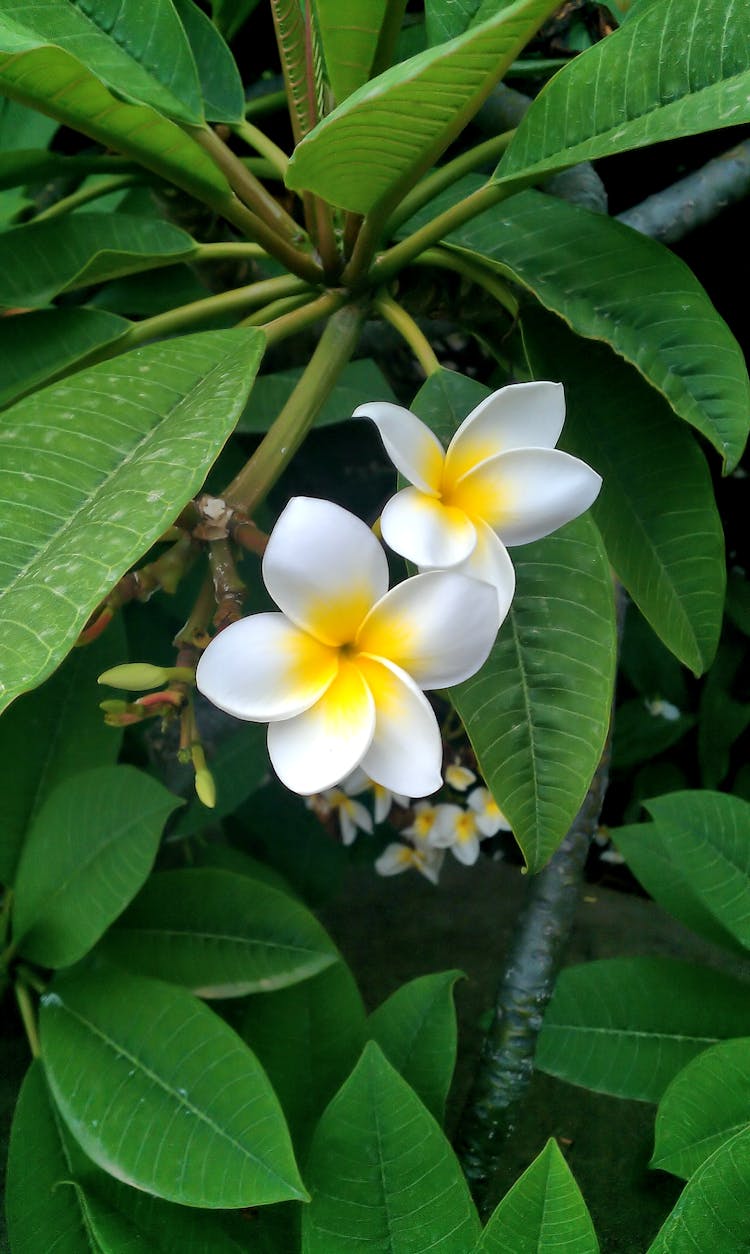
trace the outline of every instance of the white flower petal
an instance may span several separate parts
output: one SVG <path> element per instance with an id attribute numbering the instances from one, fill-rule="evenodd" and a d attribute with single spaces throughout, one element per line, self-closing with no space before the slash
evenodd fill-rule
<path id="1" fill-rule="evenodd" d="M 470 413 L 455 433 L 447 451 L 443 482 L 445 487 L 452 485 L 462 476 L 488 458 L 511 449 L 537 447 L 554 448 L 561 433 L 565 416 L 564 388 L 558 383 L 537 381 L 506 386 L 485 399 Z"/>
<path id="2" fill-rule="evenodd" d="M 479 517 L 489 524 L 506 545 L 525 544 L 547 535 L 583 513 L 595 501 L 601 486 L 601 476 L 580 460 L 558 449 L 515 449 L 491 459 L 466 475 L 456 486 L 451 495 L 451 502 L 475 518 Z"/>
<path id="3" fill-rule="evenodd" d="M 382 853 L 375 861 L 374 865 L 377 873 L 382 876 L 392 876 L 403 872 L 411 868 L 414 864 L 414 850 L 405 845 L 394 842 L 388 845 Z"/>
<path id="4" fill-rule="evenodd" d="M 385 542 L 396 552 L 419 565 L 431 567 L 450 567 L 464 560 L 474 548 L 476 541 L 476 530 L 473 523 L 462 510 L 447 507 L 440 501 L 412 487 L 401 490 L 388 501 L 381 516 L 381 530 Z"/>
<path id="5" fill-rule="evenodd" d="M 363 624 L 357 638 L 357 647 L 365 653 L 389 660 L 411 676 L 421 688 L 442 688 L 458 683 L 472 675 L 482 666 L 493 646 L 499 625 L 497 598 L 490 585 L 454 572 L 440 570 L 417 575 L 398 584 L 377 603 Z"/>
<path id="6" fill-rule="evenodd" d="M 357 663 L 374 698 L 375 712 L 375 729 L 372 741 L 361 762 L 363 768 L 373 780 L 393 792 L 400 792 L 412 797 L 424 797 L 441 788 L 442 740 L 435 715 L 427 700 L 410 676 L 383 659 L 372 659 L 359 656 Z"/>
<path id="7" fill-rule="evenodd" d="M 439 490 L 445 454 L 444 450 L 438 439 L 422 421 L 410 411 L 400 406 L 387 402 L 372 402 L 359 406 L 354 412 L 353 417 L 366 417 L 371 419 L 378 428 L 386 451 L 400 473 L 413 484 L 424 492 L 435 495 Z"/>
<path id="8" fill-rule="evenodd" d="M 451 851 L 457 860 L 465 865 L 474 865 L 478 859 L 479 853 L 479 841 L 478 836 L 474 835 L 450 845 Z"/>
<path id="9" fill-rule="evenodd" d="M 468 797 L 468 804 L 471 810 L 475 812 L 477 826 L 482 835 L 486 837 L 495 836 L 499 830 L 512 831 L 511 825 L 498 806 L 489 790 L 484 787 L 477 787 Z"/>
<path id="10" fill-rule="evenodd" d="M 311 708 L 293 718 L 269 724 L 268 749 L 272 764 L 281 781 L 292 791 L 302 794 L 320 792 L 342 781 L 362 760 L 372 741 L 375 729 L 375 708 L 372 695 L 357 667 L 347 662 L 340 665 L 338 674 L 325 693 Z"/>
<path id="11" fill-rule="evenodd" d="M 452 569 L 451 573 L 459 573 L 493 586 L 497 594 L 498 606 L 498 620 L 501 624 L 507 614 L 514 596 L 516 579 L 514 567 L 507 550 L 492 529 L 480 519 L 476 519 L 475 524 L 477 536 L 477 544 L 467 559 Z"/>
<path id="12" fill-rule="evenodd" d="M 452 763 L 445 769 L 445 782 L 451 786 L 455 791 L 465 792 L 476 780 L 477 776 L 473 771 L 459 763 Z"/>
<path id="13" fill-rule="evenodd" d="M 263 579 L 272 598 L 292 621 L 324 643 L 337 646 L 352 640 L 363 618 L 388 587 L 388 566 L 384 550 L 367 525 L 357 517 L 330 501 L 297 496 L 291 500 L 280 516 L 272 532 L 263 560 Z"/>
<path id="14" fill-rule="evenodd" d="M 290 718 L 309 708 L 325 693 L 338 671 L 337 653 L 300 630 L 281 613 L 264 613 L 242 619 L 230 625 L 211 641 L 199 661 L 196 673 L 196 687 L 214 705 L 237 718 L 263 722 Z"/>
<path id="15" fill-rule="evenodd" d="M 368 834 L 373 834 L 373 821 L 371 815 L 364 805 L 344 795 L 339 805 L 339 821 L 344 845 L 350 845 L 354 840 L 359 829 Z"/>
<path id="16" fill-rule="evenodd" d="M 342 783 L 343 791 L 350 797 L 355 796 L 362 792 L 366 791 L 371 785 L 369 778 L 361 767 L 357 767 Z"/>
<path id="17" fill-rule="evenodd" d="M 427 879 L 434 885 L 438 885 L 439 875 L 444 859 L 444 851 L 425 848 L 420 848 L 413 851 L 413 866 Z"/>
<path id="18" fill-rule="evenodd" d="M 465 813 L 464 808 L 452 803 L 444 803 L 435 807 L 434 823 L 429 833 L 428 842 L 431 848 L 447 848 L 453 845 L 458 838 L 458 826 Z"/>

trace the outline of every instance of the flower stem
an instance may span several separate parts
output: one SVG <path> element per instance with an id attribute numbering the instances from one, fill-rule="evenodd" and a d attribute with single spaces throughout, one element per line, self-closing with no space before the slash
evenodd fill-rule
<path id="1" fill-rule="evenodd" d="M 460 154 L 428 175 L 403 198 L 395 212 L 391 216 L 387 225 L 387 231 L 390 236 L 406 221 L 444 190 L 485 162 L 500 156 L 505 150 L 515 134 L 515 129 L 511 129 L 490 138 Z"/>
<path id="2" fill-rule="evenodd" d="M 292 243 L 300 242 L 303 232 L 298 225 L 216 133 L 208 127 L 192 128 L 191 134 L 196 141 L 207 153 L 222 172 L 240 200 L 270 227 L 276 234 Z"/>
<path id="3" fill-rule="evenodd" d="M 14 984 L 14 991 L 31 1052 L 34 1058 L 38 1058 L 41 1053 L 40 1043 L 34 1009 L 30 994 L 26 985 L 19 980 Z"/>
<path id="4" fill-rule="evenodd" d="M 346 296 L 338 291 L 325 294 L 301 307 L 279 315 L 263 324 L 267 346 L 274 345 L 304 329 L 324 317 L 331 316 L 345 304 Z"/>
<path id="5" fill-rule="evenodd" d="M 428 378 L 442 368 L 430 344 L 416 322 L 402 306 L 382 292 L 375 300 L 375 307 L 382 316 L 401 336 L 408 345 Z"/>
<path id="6" fill-rule="evenodd" d="M 251 515 L 290 462 L 313 423 L 319 411 L 335 385 L 341 370 L 354 352 L 365 313 L 364 306 L 350 304 L 338 310 L 331 317 L 303 374 L 278 417 L 251 458 L 222 495 L 227 502 Z"/>
<path id="7" fill-rule="evenodd" d="M 136 173 L 119 175 L 104 179 L 93 185 L 81 187 L 69 195 L 62 198 L 35 215 L 33 219 L 34 223 L 48 220 L 64 214 L 86 204 L 118 191 L 123 190 L 143 182 L 143 178 Z"/>
<path id="8" fill-rule="evenodd" d="M 244 119 L 233 127 L 234 132 L 248 145 L 268 160 L 283 181 L 285 177 L 289 161 L 288 155 L 256 126 Z"/>
<path id="9" fill-rule="evenodd" d="M 513 318 L 517 317 L 519 308 L 517 299 L 507 284 L 495 273 L 487 267 L 462 254 L 454 253 L 445 248 L 438 247 L 428 249 L 413 260 L 415 265 L 429 267 L 433 266 L 457 273 L 468 280 L 482 287 L 502 305 Z"/>

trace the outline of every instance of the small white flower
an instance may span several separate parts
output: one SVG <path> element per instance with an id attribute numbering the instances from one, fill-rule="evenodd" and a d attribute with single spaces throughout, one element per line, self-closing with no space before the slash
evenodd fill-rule
<path id="1" fill-rule="evenodd" d="M 268 723 L 268 751 L 276 773 L 286 786 L 299 794 L 319 793 L 338 784 L 360 765 L 373 780 L 395 793 L 421 798 L 441 787 L 442 744 L 437 719 L 422 690 L 451 686 L 474 674 L 488 657 L 499 625 L 496 598 L 488 586 L 457 572 L 433 572 L 412 577 L 388 591 L 388 567 L 384 550 L 364 522 L 331 502 L 298 496 L 289 503 L 274 528 L 263 559 L 263 575 L 268 591 L 283 612 L 258 614 L 231 624 L 210 643 L 197 665 L 196 686 L 215 705 L 238 718 Z"/>
<path id="2" fill-rule="evenodd" d="M 670 702 L 660 698 L 652 700 L 646 700 L 645 705 L 649 713 L 655 717 L 660 717 L 670 722 L 679 720 L 681 712 L 677 706 Z"/>
<path id="3" fill-rule="evenodd" d="M 446 451 L 428 427 L 412 412 L 386 401 L 359 405 L 353 417 L 368 417 L 376 423 L 388 455 L 411 485 L 398 492 L 385 506 L 381 519 L 382 536 L 389 546 L 425 570 L 450 567 L 492 584 L 497 591 L 501 620 L 507 612 L 514 592 L 515 576 L 505 545 L 521 545 L 543 537 L 583 513 L 595 501 L 602 478 L 582 461 L 555 448 L 563 426 L 565 409 L 562 385 L 547 381 L 509 385 L 491 394 L 472 411 L 457 430 Z"/>
<path id="4" fill-rule="evenodd" d="M 411 839 L 416 844 L 427 844 L 438 817 L 439 806 L 432 804 L 428 801 L 418 801 L 414 807 L 414 820 L 412 824 L 403 830 L 403 834 Z"/>
<path id="5" fill-rule="evenodd" d="M 442 849 L 449 848 L 457 860 L 467 865 L 473 865 L 479 856 L 479 843 L 486 835 L 479 829 L 478 816 L 470 809 L 465 809 L 457 805 L 445 804 L 437 807 L 438 812 L 436 820 L 429 837 L 429 843 L 433 848 Z"/>
<path id="6" fill-rule="evenodd" d="M 373 794 L 374 816 L 376 825 L 384 822 L 390 813 L 393 804 L 397 804 L 403 808 L 408 808 L 410 799 L 402 794 L 394 793 L 369 778 L 361 768 L 357 768 L 343 783 L 342 787 L 349 796 L 355 796 L 371 789 Z"/>
<path id="7" fill-rule="evenodd" d="M 457 763 L 452 763 L 445 769 L 445 782 L 451 786 L 455 791 L 464 792 L 475 782 L 477 777 L 475 773 L 468 768 Z"/>
<path id="8" fill-rule="evenodd" d="M 467 799 L 470 808 L 475 814 L 478 827 L 483 836 L 492 837 L 500 830 L 511 831 L 511 826 L 507 819 L 498 806 L 489 790 L 484 787 L 479 787 L 470 794 Z"/>
<path id="9" fill-rule="evenodd" d="M 380 876 L 392 876 L 414 868 L 431 882 L 437 884 L 444 856 L 442 851 L 425 847 L 415 847 L 398 843 L 393 843 L 388 845 L 375 862 L 375 869 Z"/>
<path id="10" fill-rule="evenodd" d="M 320 794 L 320 807 L 324 813 L 330 814 L 333 810 L 338 813 L 339 824 L 343 845 L 348 846 L 353 843 L 359 829 L 371 835 L 373 831 L 373 823 L 371 815 L 365 806 L 351 797 L 341 788 L 333 788 Z"/>

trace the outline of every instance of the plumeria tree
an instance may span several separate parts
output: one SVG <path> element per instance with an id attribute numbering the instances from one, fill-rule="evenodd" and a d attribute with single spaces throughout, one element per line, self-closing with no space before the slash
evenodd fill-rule
<path id="1" fill-rule="evenodd" d="M 590 1215 L 559 1146 L 551 1140 L 498 1207 L 492 1178 L 538 1049 L 538 1065 L 577 1084 L 658 1102 L 657 1161 L 689 1182 L 650 1250 L 747 1249 L 750 1188 L 746 987 L 739 978 L 652 960 L 565 973 L 540 1036 L 608 781 L 614 684 L 626 600 L 656 645 L 698 677 L 717 654 L 726 590 L 723 534 L 710 475 L 737 467 L 750 423 L 750 387 L 739 346 L 691 271 L 662 244 L 579 202 L 594 159 L 750 121 L 750 14 L 739 0 L 620 0 L 584 51 L 560 69 L 527 50 L 559 0 L 424 0 L 269 0 L 275 45 L 253 0 L 0 1 L 0 295 L 6 370 L 0 390 L 1 557 L 0 738 L 5 807 L 0 846 L 2 991 L 15 1000 L 32 1058 L 15 1107 L 8 1164 L 8 1227 L 13 1254 L 121 1254 L 132 1249 L 343 1254 L 367 1245 L 396 1254 L 598 1250 Z M 446 851 L 470 868 L 500 832 L 512 833 L 530 885 L 472 1091 L 452 1145 L 442 1127 L 456 1050 L 452 971 L 416 978 L 367 1017 L 352 972 L 311 909 L 316 894 L 294 869 L 307 859 L 324 881 L 352 842 L 384 877 L 415 869 L 437 885 Z M 735 956 L 750 944 L 747 803 L 727 794 L 678 792 L 648 800 L 649 822 L 622 827 L 617 846 L 653 897 Z M 319 490 L 304 441 L 325 425 L 378 490 L 354 512 Z M 512 100 L 500 80 L 519 70 L 544 86 L 519 120 L 495 121 Z M 666 691 L 646 694 L 670 726 L 683 716 Z M 264 73 L 239 72 L 251 45 Z M 716 1112 L 695 1124 L 695 1092 Z"/>

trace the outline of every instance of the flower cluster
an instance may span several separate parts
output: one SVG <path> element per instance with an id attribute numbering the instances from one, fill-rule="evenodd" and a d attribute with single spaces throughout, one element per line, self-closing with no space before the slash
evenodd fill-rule
<path id="1" fill-rule="evenodd" d="M 416 869 L 436 884 L 445 850 L 449 849 L 457 860 L 466 865 L 473 865 L 478 858 L 480 840 L 496 835 L 500 830 L 511 831 L 510 825 L 487 788 L 480 785 L 468 795 L 466 807 L 451 803 L 431 804 L 427 801 L 418 802 L 414 809 L 414 822 L 401 833 L 410 841 L 409 845 L 394 842 L 388 845 L 374 864 L 380 875 L 394 875 L 411 868 Z"/>
<path id="2" fill-rule="evenodd" d="M 505 545 L 522 544 L 549 533 L 587 509 L 599 491 L 600 477 L 582 462 L 556 449 L 564 415 L 562 387 L 548 382 L 506 386 L 483 401 L 461 425 L 446 451 L 417 416 L 393 404 L 362 405 L 354 414 L 374 420 L 396 467 L 412 483 L 386 504 L 380 525 L 386 544 L 416 564 L 421 572 L 389 590 L 386 551 L 363 521 L 327 500 L 294 497 L 277 520 L 263 559 L 263 579 L 279 610 L 247 617 L 226 627 L 207 647 L 197 667 L 196 686 L 215 705 L 240 719 L 268 722 L 268 752 L 277 775 L 290 790 L 309 796 L 337 788 L 358 766 L 385 792 L 404 797 L 425 798 L 441 788 L 442 742 L 437 720 L 424 691 L 449 687 L 474 675 L 487 659 L 514 592 L 515 576 Z M 448 846 L 464 861 L 473 861 L 487 815 L 470 800 L 469 810 L 443 817 L 429 844 L 398 847 L 427 866 Z M 348 791 L 341 789 L 330 804 L 351 822 L 345 833 L 352 839 L 359 822 Z"/>

